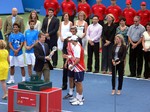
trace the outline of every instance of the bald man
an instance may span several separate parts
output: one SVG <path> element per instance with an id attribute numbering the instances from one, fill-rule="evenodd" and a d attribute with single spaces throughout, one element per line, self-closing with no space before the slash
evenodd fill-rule
<path id="1" fill-rule="evenodd" d="M 13 32 L 13 24 L 16 23 L 20 26 L 20 27 L 19 31 L 23 33 L 24 33 L 24 29 L 25 29 L 23 18 L 17 15 L 18 13 L 18 12 L 17 8 L 12 8 L 12 15 L 8 16 L 5 20 L 4 24 L 3 31 L 5 38 L 5 39 L 7 43 L 7 50 L 9 50 L 9 47 L 8 42 L 10 33 Z"/>

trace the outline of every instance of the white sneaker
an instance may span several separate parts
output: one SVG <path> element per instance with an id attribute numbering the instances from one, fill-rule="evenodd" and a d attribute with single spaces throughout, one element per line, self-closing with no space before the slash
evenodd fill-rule
<path id="1" fill-rule="evenodd" d="M 72 103 L 78 100 L 78 99 L 74 97 L 74 99 L 73 97 L 70 101 L 69 99 L 69 102 Z"/>
<path id="2" fill-rule="evenodd" d="M 71 105 L 83 105 L 83 101 L 76 100 L 76 101 L 71 103 Z"/>
<path id="3" fill-rule="evenodd" d="M 15 82 L 15 81 L 10 79 L 7 83 L 8 85 L 16 83 Z"/>

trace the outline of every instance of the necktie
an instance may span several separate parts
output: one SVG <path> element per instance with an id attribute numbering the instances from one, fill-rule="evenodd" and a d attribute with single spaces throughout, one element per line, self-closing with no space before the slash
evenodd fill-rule
<path id="1" fill-rule="evenodd" d="M 51 21 L 51 18 L 49 18 L 48 21 L 47 28 L 46 32 L 48 33 L 48 29 Z"/>
<path id="2" fill-rule="evenodd" d="M 42 44 L 43 52 L 44 50 L 44 55 L 46 56 L 45 48 L 44 44 Z"/>

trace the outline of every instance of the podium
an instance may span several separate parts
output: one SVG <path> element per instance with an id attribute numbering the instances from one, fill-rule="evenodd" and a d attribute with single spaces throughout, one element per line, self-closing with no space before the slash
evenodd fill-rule
<path id="1" fill-rule="evenodd" d="M 56 88 L 54 87 L 44 90 L 40 91 L 35 91 L 19 89 L 17 85 L 16 85 L 8 88 L 8 112 L 61 112 L 62 108 L 62 90 L 60 88 Z"/>

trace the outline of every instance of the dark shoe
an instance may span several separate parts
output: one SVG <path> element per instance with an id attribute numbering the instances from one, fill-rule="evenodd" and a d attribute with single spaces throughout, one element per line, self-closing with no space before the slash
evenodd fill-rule
<path id="1" fill-rule="evenodd" d="M 98 72 L 100 71 L 96 70 L 92 73 L 100 73 Z"/>
<path id="2" fill-rule="evenodd" d="M 56 65 L 53 65 L 53 68 L 56 68 Z"/>
<path id="3" fill-rule="evenodd" d="M 73 95 L 71 95 L 68 93 L 67 95 L 62 98 L 64 99 L 68 99 L 73 97 Z"/>
<path id="4" fill-rule="evenodd" d="M 86 72 L 90 72 L 92 71 L 88 69 Z"/>
<path id="5" fill-rule="evenodd" d="M 134 75 L 130 75 L 127 77 L 136 77 Z"/>
<path id="6" fill-rule="evenodd" d="M 67 86 L 62 86 L 62 90 L 67 90 Z"/>
<path id="7" fill-rule="evenodd" d="M 140 78 L 141 78 L 141 75 L 138 75 L 135 77 Z"/>

